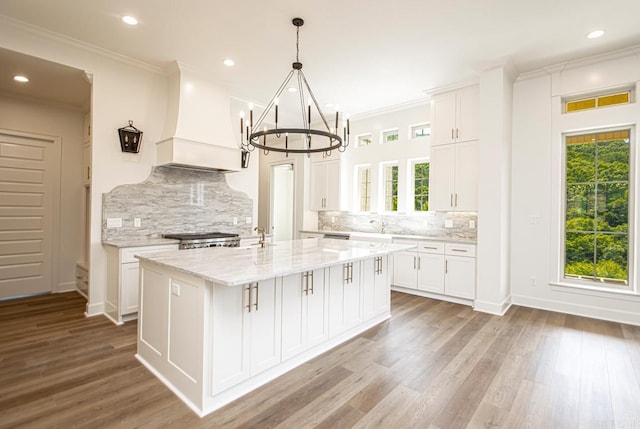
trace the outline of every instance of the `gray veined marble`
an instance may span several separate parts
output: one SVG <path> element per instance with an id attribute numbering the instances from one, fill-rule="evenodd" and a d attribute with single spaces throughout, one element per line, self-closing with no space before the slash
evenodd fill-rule
<path id="1" fill-rule="evenodd" d="M 205 171 L 168 167 L 155 167 L 149 177 L 142 183 L 118 186 L 108 193 L 103 194 L 102 219 L 102 241 L 144 239 L 166 233 L 199 232 L 221 231 L 247 235 L 251 233 L 251 224 L 246 224 L 245 219 L 252 216 L 253 202 L 245 193 L 231 189 L 226 182 L 225 174 L 217 171 Z M 122 228 L 107 228 L 107 218 L 122 218 Z M 141 227 L 134 227 L 134 218 L 141 218 Z M 233 225 L 233 217 L 238 218 L 238 225 Z"/>

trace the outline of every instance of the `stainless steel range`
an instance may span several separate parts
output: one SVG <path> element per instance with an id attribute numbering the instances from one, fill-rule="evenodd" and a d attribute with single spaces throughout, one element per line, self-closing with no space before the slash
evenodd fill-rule
<path id="1" fill-rule="evenodd" d="M 164 238 L 175 239 L 180 240 L 179 249 L 189 249 L 215 247 L 238 247 L 240 242 L 239 234 L 215 232 L 208 233 L 189 233 L 167 234 L 163 235 Z"/>

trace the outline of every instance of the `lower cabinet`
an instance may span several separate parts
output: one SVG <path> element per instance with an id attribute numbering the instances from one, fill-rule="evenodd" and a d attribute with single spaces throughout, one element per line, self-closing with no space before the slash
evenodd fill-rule
<path id="1" fill-rule="evenodd" d="M 298 354 L 315 345 L 327 340 L 329 336 L 328 325 L 328 314 L 327 291 L 324 275 L 324 268 L 286 276 L 282 280 L 282 359 L 285 360 Z"/>
<path id="2" fill-rule="evenodd" d="M 329 267 L 329 335 L 334 336 L 356 325 L 363 320 L 361 300 L 362 286 L 360 279 L 360 272 L 361 260 L 333 266 Z"/>
<path id="3" fill-rule="evenodd" d="M 388 265 L 388 258 L 386 255 L 362 261 L 362 284 L 363 306 L 363 317 L 366 319 L 372 316 L 384 313 L 390 311 L 390 297 Z"/>
<path id="4" fill-rule="evenodd" d="M 476 270 L 475 245 L 428 241 L 430 242 L 417 242 L 417 250 L 395 253 L 394 258 L 394 267 L 392 285 L 404 288 L 471 300 L 475 299 Z"/>
<path id="5" fill-rule="evenodd" d="M 216 369 L 212 374 L 212 393 L 216 394 L 281 363 L 281 340 L 282 312 L 280 279 L 270 279 L 237 287 L 215 285 L 212 296 L 212 335 L 213 340 L 212 367 Z"/>
<path id="6" fill-rule="evenodd" d="M 135 255 L 145 253 L 153 253 L 168 250 L 178 250 L 178 244 L 122 248 L 106 245 L 105 249 L 107 254 L 107 282 L 105 306 L 105 312 L 114 322 L 119 324 L 137 318 L 139 291 L 139 263 Z"/>

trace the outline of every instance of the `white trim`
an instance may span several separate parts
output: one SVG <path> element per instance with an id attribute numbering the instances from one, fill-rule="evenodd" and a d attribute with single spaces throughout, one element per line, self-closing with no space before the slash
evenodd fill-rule
<path id="1" fill-rule="evenodd" d="M 87 303 L 85 312 L 85 316 L 88 317 L 92 317 L 100 315 L 105 315 L 106 317 L 106 314 L 104 310 L 104 303 L 100 302 L 102 303 L 92 303 L 94 304 Z M 113 321 L 113 319 L 109 318 L 109 319 Z M 114 321 L 114 323 L 116 323 L 117 324 L 118 323 Z"/>
<path id="2" fill-rule="evenodd" d="M 68 281 L 70 282 L 66 282 L 58 283 L 58 285 L 54 292 L 57 293 L 69 292 L 74 291 L 78 291 L 76 287 L 76 285 L 75 281 Z"/>
<path id="3" fill-rule="evenodd" d="M 474 301 L 474 310 L 481 312 L 495 315 L 499 316 L 503 316 L 508 311 L 512 304 L 511 296 L 505 298 L 502 303 L 497 303 L 485 301 L 477 300 Z"/>
<path id="4" fill-rule="evenodd" d="M 63 45 L 70 46 L 105 57 L 112 59 L 116 61 L 142 69 L 153 73 L 164 74 L 161 68 L 141 61 L 95 45 L 76 39 L 30 24 L 5 16 L 0 15 L 0 25 L 6 25 L 32 34 L 46 39 L 53 40 Z"/>
<path id="5" fill-rule="evenodd" d="M 365 133 L 363 133 L 355 135 L 355 148 L 366 147 L 370 146 L 374 144 L 373 137 L 373 133 L 369 132 Z M 360 145 L 360 138 L 366 136 L 370 136 L 371 138 L 371 142 L 366 145 Z"/>
<path id="6" fill-rule="evenodd" d="M 443 301 L 450 302 L 463 305 L 474 307 L 474 301 L 462 298 L 439 294 L 416 289 L 407 288 L 399 286 L 392 285 L 391 288 L 392 291 L 400 292 L 423 297 Z"/>
<path id="7" fill-rule="evenodd" d="M 517 305 L 549 311 L 561 312 L 562 313 L 603 320 L 640 326 L 640 313 L 609 309 L 600 307 L 583 305 L 572 303 L 562 302 L 555 300 L 551 300 L 519 295 L 512 295 L 511 300 L 513 305 Z"/>
<path id="8" fill-rule="evenodd" d="M 400 141 L 400 129 L 396 127 L 392 128 L 390 128 L 383 130 L 380 131 L 380 135 L 379 142 L 380 144 L 384 144 L 398 142 Z M 388 135 L 397 135 L 397 140 L 387 141 L 386 136 Z"/>
<path id="9" fill-rule="evenodd" d="M 360 120 L 368 118 L 387 114 L 429 104 L 431 99 L 431 95 L 425 91 L 427 95 L 423 97 L 405 102 L 364 112 L 356 113 L 351 115 L 351 120 Z"/>

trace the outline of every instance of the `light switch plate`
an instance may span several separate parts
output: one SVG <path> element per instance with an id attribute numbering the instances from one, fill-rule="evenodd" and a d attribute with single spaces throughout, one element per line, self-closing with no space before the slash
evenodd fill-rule
<path id="1" fill-rule="evenodd" d="M 141 219 L 139 218 L 134 218 L 134 227 L 141 227 Z"/>
<path id="2" fill-rule="evenodd" d="M 251 224 L 252 222 L 252 217 L 246 217 L 245 219 L 245 223 L 247 224 Z"/>
<path id="3" fill-rule="evenodd" d="M 475 221 L 473 220 L 469 220 L 469 228 L 471 229 L 475 229 L 476 225 Z"/>
<path id="4" fill-rule="evenodd" d="M 118 228 L 122 227 L 122 219 L 120 218 L 107 218 L 107 228 Z"/>
<path id="5" fill-rule="evenodd" d="M 238 225 L 238 219 L 237 217 L 233 217 L 233 225 Z"/>
<path id="6" fill-rule="evenodd" d="M 453 226 L 453 220 L 445 220 L 445 228 L 452 228 Z"/>
<path id="7" fill-rule="evenodd" d="M 176 296 L 180 296 L 180 285 L 176 283 L 172 283 L 171 286 L 171 290 L 172 294 Z"/>

